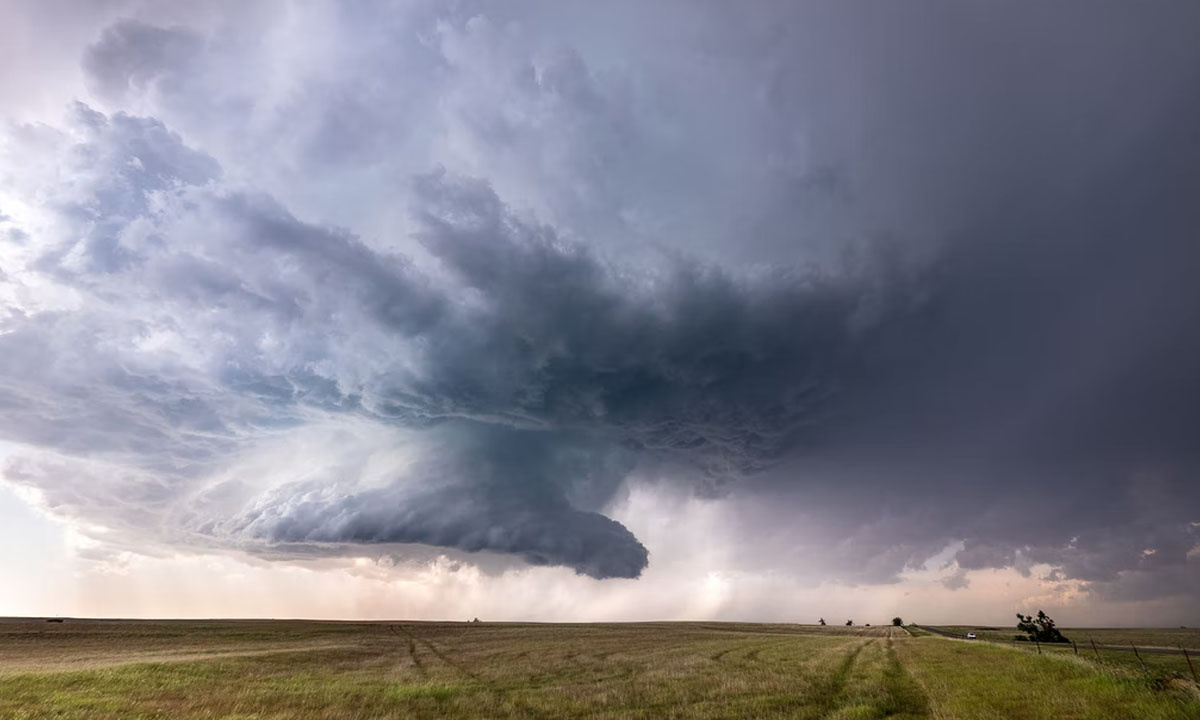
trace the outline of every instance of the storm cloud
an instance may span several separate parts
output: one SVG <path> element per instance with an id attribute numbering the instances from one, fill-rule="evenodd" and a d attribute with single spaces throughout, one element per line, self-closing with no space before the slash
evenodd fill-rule
<path id="1" fill-rule="evenodd" d="M 74 233 L 31 259 L 30 265 L 102 306 L 15 320 L 7 341 L 10 437 L 74 454 L 110 456 L 150 472 L 178 474 L 185 485 L 224 454 L 310 416 L 345 413 L 439 437 L 435 428 L 451 421 L 464 442 L 443 447 L 434 466 L 409 468 L 420 494 L 387 490 L 323 496 L 284 485 L 258 501 L 273 504 L 228 532 L 271 541 L 418 543 L 516 553 L 540 563 L 562 563 L 600 577 L 635 577 L 646 564 L 646 551 L 620 525 L 568 503 L 568 489 L 592 511 L 608 499 L 641 455 L 690 466 L 713 488 L 773 463 L 817 415 L 836 385 L 836 365 L 880 318 L 858 279 L 784 271 L 738 276 L 682 258 L 666 257 L 652 271 L 613 264 L 544 225 L 521 220 L 480 180 L 446 178 L 442 172 L 415 178 L 416 234 L 437 265 L 424 273 L 403 256 L 377 253 L 346 233 L 303 224 L 267 198 L 218 188 L 215 161 L 190 149 L 155 121 L 118 115 L 110 119 L 81 104 L 75 118 L 87 139 L 64 154 L 108 167 L 82 195 L 60 203 Z M 175 353 L 139 348 L 154 334 Z M 72 366 L 40 366 L 33 360 L 49 354 Z"/>
<path id="2" fill-rule="evenodd" d="M 54 512 L 106 529 L 113 546 L 224 549 L 280 559 L 299 553 L 352 555 L 372 546 L 401 557 L 421 546 L 506 555 L 599 578 L 638 578 L 656 554 L 610 512 L 631 487 L 673 487 L 729 506 L 731 552 L 741 567 L 771 572 L 803 566 L 811 577 L 851 583 L 890 583 L 940 557 L 947 591 L 969 589 L 971 573 L 1001 567 L 1045 576 L 1118 603 L 1200 595 L 1200 247 L 1200 53 L 1197 9 L 1184 2 L 1031 4 L 762 3 L 751 10 L 701 3 L 580 7 L 399 4 L 389 12 L 302 4 L 279 13 L 169 8 L 99 17 L 77 59 L 84 97 L 62 117 L 6 126 L 0 175 L 0 438 L 17 446 L 4 476 L 39 491 Z"/>

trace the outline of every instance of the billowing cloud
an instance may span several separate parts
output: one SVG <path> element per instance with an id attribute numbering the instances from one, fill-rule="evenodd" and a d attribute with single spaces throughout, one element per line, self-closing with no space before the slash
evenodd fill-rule
<path id="1" fill-rule="evenodd" d="M 1001 568 L 1075 587 L 1098 602 L 1183 601 L 1199 593 L 1200 292 L 1196 291 L 1200 124 L 1194 6 L 1164 0 L 1136 10 L 1105 1 L 1016 8 L 994 4 L 760 4 L 752 13 L 719 4 L 502 5 L 399 3 L 388 12 L 322 5 L 107 8 L 77 19 L 77 66 L 63 86 L 84 94 L 66 117 L 7 125 L 0 153 L 0 439 L 18 445 L 4 476 L 39 491 L 48 507 L 92 529 L 111 547 L 246 552 L 278 559 L 354 554 L 368 547 L 402 558 L 430 545 L 487 564 L 498 554 L 600 578 L 637 578 L 659 553 L 614 513 L 631 489 L 703 496 L 723 507 L 727 561 L 748 572 L 792 572 L 811 580 L 891 584 L 938 557 L 944 588 L 969 593 L 973 577 Z"/>
<path id="2" fill-rule="evenodd" d="M 596 514 L 641 457 L 680 464 L 715 486 L 772 464 L 835 391 L 836 363 L 879 319 L 864 316 L 864 292 L 856 280 L 797 273 L 738 275 L 669 256 L 651 270 L 608 263 L 580 243 L 516 215 L 482 181 L 449 179 L 441 172 L 417 178 L 414 199 L 420 241 L 438 265 L 426 273 L 401 256 L 376 252 L 346 233 L 301 223 L 270 199 L 219 186 L 219 168 L 154 121 L 120 115 L 109 118 L 80 104 L 73 128 L 83 139 L 62 153 L 69 172 L 82 161 L 92 177 L 50 202 L 62 239 L 30 257 L 27 272 L 54 278 L 50 296 L 76 295 L 75 308 L 14 318 L 5 337 L 9 438 L 75 455 L 103 456 L 146 475 L 177 476 L 177 500 L 207 483 L 208 473 L 248 446 L 315 417 L 344 414 L 427 435 L 419 455 L 389 487 L 360 489 L 351 478 L 329 478 L 329 493 L 310 482 L 285 483 L 254 497 L 238 520 L 198 519 L 197 533 L 276 543 L 414 543 L 515 553 L 536 563 L 564 564 L 598 577 L 639 575 L 648 553 L 621 525 Z"/>

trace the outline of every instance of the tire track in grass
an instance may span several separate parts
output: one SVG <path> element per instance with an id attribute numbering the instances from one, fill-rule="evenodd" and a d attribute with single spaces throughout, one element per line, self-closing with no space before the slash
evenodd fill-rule
<path id="1" fill-rule="evenodd" d="M 417 653 L 416 643 L 414 638 L 410 635 L 406 636 L 401 635 L 396 629 L 391 626 L 386 626 L 391 633 L 405 642 L 408 657 L 418 674 L 423 677 L 427 677 L 428 673 Z"/>
<path id="2" fill-rule="evenodd" d="M 764 645 L 759 645 L 750 650 L 744 657 L 744 660 L 751 662 L 760 662 L 760 653 L 768 646 Z"/>
<path id="3" fill-rule="evenodd" d="M 726 647 L 710 655 L 709 659 L 716 662 L 733 662 L 741 664 L 750 663 L 760 663 L 764 661 L 759 657 L 763 651 L 787 644 L 789 640 L 750 644 L 740 643 Z M 738 651 L 745 651 L 740 657 L 737 655 L 729 656 Z"/>
<path id="4" fill-rule="evenodd" d="M 893 641 L 889 636 L 886 642 L 886 665 L 883 672 L 883 679 L 886 692 L 885 700 L 881 710 L 886 718 L 928 718 L 932 716 L 928 695 L 902 665 L 896 653 Z"/>
<path id="5" fill-rule="evenodd" d="M 873 653 L 866 665 L 861 664 L 862 653 L 875 644 L 875 639 L 864 642 L 848 653 L 817 695 L 817 704 L 824 717 L 889 718 L 896 720 L 922 720 L 932 717 L 928 698 L 921 688 L 901 665 L 895 652 L 892 639 L 888 636 L 877 653 Z M 874 688 L 882 689 L 882 693 L 874 692 Z"/>
<path id="6" fill-rule="evenodd" d="M 871 640 L 863 643 L 859 645 L 847 655 L 831 678 L 827 687 L 827 694 L 834 698 L 838 698 L 844 695 L 846 684 L 850 674 L 857 659 L 863 650 L 875 641 Z"/>
<path id="7" fill-rule="evenodd" d="M 806 704 L 810 704 L 818 708 L 822 717 L 830 717 L 853 701 L 847 685 L 860 654 L 875 641 L 869 640 L 857 645 L 854 649 L 847 653 L 831 676 L 822 683 L 816 685 L 811 699 L 801 699 Z"/>
<path id="8" fill-rule="evenodd" d="M 737 645 L 733 646 L 727 647 L 711 655 L 710 660 L 717 662 L 721 662 L 726 656 L 737 648 Z"/>
<path id="9" fill-rule="evenodd" d="M 397 629 L 409 638 L 410 648 L 415 648 L 414 642 L 419 642 L 423 645 L 436 657 L 448 666 L 461 673 L 473 680 L 482 684 L 487 685 L 488 683 L 482 679 L 480 675 L 468 669 L 449 657 L 430 641 L 425 638 L 414 635 L 402 625 L 399 625 Z"/>
<path id="10" fill-rule="evenodd" d="M 408 648 L 408 658 L 412 663 L 418 674 L 423 678 L 428 677 L 429 672 L 425 670 L 425 665 L 416 652 L 416 642 L 411 635 L 405 636 L 396 631 L 391 625 L 385 625 L 389 632 L 399 638 L 404 642 L 404 647 Z"/>
<path id="11" fill-rule="evenodd" d="M 485 678 L 452 659 L 431 641 L 423 637 L 415 635 L 402 625 L 397 628 L 412 641 L 420 642 L 436 657 L 448 666 L 461 673 L 486 690 L 492 693 L 503 701 L 511 703 L 516 707 L 527 717 L 551 720 L 554 716 L 538 708 L 519 698 L 513 697 L 510 689 L 503 687 L 492 681 Z"/>

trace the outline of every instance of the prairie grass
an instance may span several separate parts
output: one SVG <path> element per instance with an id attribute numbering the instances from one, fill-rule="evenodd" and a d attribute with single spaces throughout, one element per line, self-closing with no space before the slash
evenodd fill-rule
<path id="1" fill-rule="evenodd" d="M 0 622 L 0 718 L 79 720 L 198 718 L 213 720 L 448 718 L 884 718 L 977 717 L 1180 718 L 1200 716 L 1200 702 L 1186 689 L 1161 689 L 1091 664 L 930 637 L 913 638 L 901 629 L 707 623 L 660 623 L 600 625 L 256 622 L 162 623 L 73 621 L 50 627 L 38 623 Z"/>
<path id="2" fill-rule="evenodd" d="M 1200 694 L 1187 685 L 1165 685 L 1118 668 L 1106 667 L 1072 654 L 1037 654 L 990 643 L 975 643 L 932 637 L 897 645 L 902 661 L 930 697 L 934 717 L 959 718 L 1027 718 L 1031 720 L 1071 718 L 1094 720 L 1178 718 L 1200 718 Z"/>
<path id="3" fill-rule="evenodd" d="M 1043 644 L 1040 649 L 1043 654 L 1060 655 L 1078 655 L 1084 659 L 1104 666 L 1142 675 L 1159 684 L 1164 684 L 1176 680 L 1189 680 L 1193 677 L 1184 655 L 1176 653 L 1168 654 L 1152 652 L 1159 648 L 1175 651 L 1180 647 L 1187 647 L 1192 655 L 1192 666 L 1200 672 L 1200 631 L 1192 629 L 1136 628 L 1105 629 L 1065 628 L 1061 631 L 1070 639 L 1075 641 L 1077 647 L 1067 644 Z M 974 631 L 980 640 L 1011 643 L 1016 630 L 996 627 L 946 626 L 939 628 L 961 634 Z M 1017 643 L 1014 648 L 1036 654 L 1039 650 L 1031 643 Z M 1140 657 L 1129 649 L 1131 643 L 1142 649 Z M 1121 647 L 1121 650 L 1105 649 L 1104 645 Z M 1090 640 L 1095 641 L 1099 649 L 1093 649 Z"/>
<path id="4" fill-rule="evenodd" d="M 1133 644 L 1139 647 L 1177 648 L 1181 646 L 1200 652 L 1200 629 L 1192 628 L 1061 628 L 1064 635 L 1080 644 L 1081 649 L 1090 639 L 1100 644 L 1127 646 Z M 967 632 L 975 632 L 982 638 L 1007 641 L 1017 634 L 1015 627 L 973 626 L 945 626 L 940 629 L 963 634 Z"/>

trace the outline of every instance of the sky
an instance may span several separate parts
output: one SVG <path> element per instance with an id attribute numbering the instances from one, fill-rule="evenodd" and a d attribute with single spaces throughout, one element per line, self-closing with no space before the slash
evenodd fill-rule
<path id="1" fill-rule="evenodd" d="M 1188 0 L 679 2 L 158 2 L 0 3 L 0 615 L 384 618 L 579 621 L 674 619 L 1010 623 L 1015 612 L 1049 611 L 1061 625 L 1200 625 L 1200 4 Z"/>

